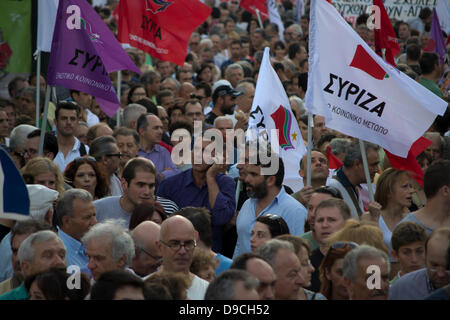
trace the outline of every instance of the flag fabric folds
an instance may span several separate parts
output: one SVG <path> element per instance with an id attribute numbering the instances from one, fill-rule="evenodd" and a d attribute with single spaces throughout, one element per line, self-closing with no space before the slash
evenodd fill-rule
<path id="1" fill-rule="evenodd" d="M 447 0 L 437 0 L 436 6 L 435 8 L 438 15 L 441 28 L 443 30 L 448 34 L 450 33 L 450 5 Z"/>
<path id="2" fill-rule="evenodd" d="M 438 114 L 442 115 L 446 109 L 447 103 L 416 82 L 387 63 L 372 50 L 357 34 L 340 15 L 334 7 L 325 1 L 313 1 L 311 5 L 310 20 L 308 89 L 305 98 L 305 105 L 309 112 L 324 116 L 327 127 L 357 138 L 377 144 L 392 153 L 401 157 L 406 157 L 411 146 L 430 126 Z"/>
<path id="3" fill-rule="evenodd" d="M 385 51 L 385 60 L 392 65 L 396 66 L 394 59 L 395 56 L 400 52 L 400 48 L 397 41 L 397 38 L 387 13 L 382 0 L 373 0 L 374 6 L 378 6 L 380 15 L 380 28 L 374 28 L 374 37 L 376 49 L 376 53 L 381 57 L 383 57 L 382 52 L 383 48 Z"/>
<path id="4" fill-rule="evenodd" d="M 255 132 L 261 133 L 266 132 L 270 143 L 274 146 L 278 145 L 278 153 L 283 160 L 285 171 L 284 180 L 284 184 L 292 188 L 295 192 L 301 188 L 299 173 L 299 165 L 301 158 L 306 154 L 306 149 L 295 117 L 291 109 L 287 95 L 279 78 L 271 65 L 270 61 L 269 48 L 265 47 L 264 53 L 260 69 L 253 102 L 248 123 L 248 133 L 250 136 Z M 276 131 L 277 142 L 272 140 Z"/>
<path id="5" fill-rule="evenodd" d="M 430 34 L 430 40 L 433 44 L 433 51 L 439 55 L 441 67 L 444 64 L 447 53 L 446 47 L 444 41 L 443 33 L 442 33 L 438 15 L 436 11 L 436 9 L 434 9 L 432 22 Z"/>
<path id="6" fill-rule="evenodd" d="M 31 27 L 32 1 L 0 0 L 0 40 L 3 44 L 0 54 L 0 58 L 1 68 L 7 70 L 0 70 L 0 76 L 5 71 L 9 73 L 30 73 L 32 61 L 32 36 Z"/>
<path id="7" fill-rule="evenodd" d="M 0 218 L 5 219 L 24 220 L 30 218 L 29 212 L 30 206 L 29 194 L 22 176 L 13 161 L 5 150 L 0 146 Z"/>
<path id="8" fill-rule="evenodd" d="M 341 167 L 342 165 L 342 164 L 341 160 L 334 155 L 331 151 L 331 146 L 328 146 L 326 149 L 326 156 L 328 160 L 329 169 L 337 169 Z"/>
<path id="9" fill-rule="evenodd" d="M 267 0 L 267 6 L 269 15 L 269 19 L 271 23 L 273 23 L 277 24 L 278 28 L 278 32 L 280 39 L 280 40 L 284 40 L 284 25 L 282 20 L 280 16 L 276 0 Z"/>
<path id="10" fill-rule="evenodd" d="M 37 37 L 37 50 L 45 52 L 50 52 L 55 24 L 59 0 L 39 0 L 38 3 L 38 14 Z"/>
<path id="11" fill-rule="evenodd" d="M 409 150 L 407 158 L 402 158 L 395 155 L 386 150 L 385 151 L 386 155 L 392 166 L 394 168 L 411 172 L 413 178 L 423 187 L 423 183 L 424 173 L 417 161 L 416 158 L 419 154 L 423 152 L 426 148 L 432 144 L 432 142 L 424 137 L 420 137 L 411 147 L 411 149 Z"/>
<path id="12" fill-rule="evenodd" d="M 119 17 L 118 40 L 123 43 L 127 43 L 148 53 L 155 58 L 166 61 L 170 61 L 182 67 L 187 53 L 188 43 L 192 33 L 199 25 L 205 21 L 210 14 L 212 10 L 198 0 L 176 0 L 172 1 L 158 0 L 130 0 L 119 2 Z"/>
<path id="13" fill-rule="evenodd" d="M 258 9 L 260 13 L 261 20 L 264 22 L 265 19 L 269 17 L 269 13 L 267 5 L 267 2 L 263 0 L 241 0 L 240 2 L 240 6 L 249 12 L 256 16 L 257 16 L 256 8 L 257 9 Z"/>
<path id="14" fill-rule="evenodd" d="M 59 4 L 52 43 L 48 73 L 48 85 L 58 85 L 90 94 L 95 97 L 102 109 L 111 118 L 120 106 L 115 90 L 107 73 L 125 69 L 140 73 L 140 71 L 132 61 L 111 32 L 92 7 L 85 0 L 61 0 Z"/>

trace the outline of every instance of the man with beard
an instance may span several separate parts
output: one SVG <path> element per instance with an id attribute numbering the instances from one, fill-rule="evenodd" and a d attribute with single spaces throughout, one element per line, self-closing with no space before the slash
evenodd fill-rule
<path id="1" fill-rule="evenodd" d="M 59 150 L 53 161 L 57 164 L 61 171 L 64 172 L 67 165 L 78 157 L 86 155 L 89 151 L 89 147 L 80 142 L 74 135 L 75 130 L 80 116 L 80 107 L 72 102 L 64 101 L 57 104 L 55 115 L 55 123 L 57 131 L 58 150 Z"/>
<path id="2" fill-rule="evenodd" d="M 213 125 L 215 119 L 219 116 L 228 115 L 232 115 L 234 112 L 234 107 L 236 102 L 236 98 L 243 93 L 237 91 L 233 89 L 232 85 L 226 80 L 220 80 L 213 85 L 214 89 L 212 97 L 213 103 L 213 107 L 211 111 L 207 114 L 205 119 L 205 123 Z"/>
<path id="3" fill-rule="evenodd" d="M 351 251 L 345 256 L 342 270 L 345 284 L 350 300 L 387 300 L 389 291 L 389 278 L 390 268 L 389 259 L 386 253 L 371 246 L 363 245 Z"/>
<path id="4" fill-rule="evenodd" d="M 396 281 L 391 288 L 389 300 L 423 300 L 434 291 L 450 284 L 450 271 L 447 267 L 446 258 L 446 254 L 450 245 L 450 227 L 441 227 L 431 233 L 425 243 L 425 263 L 426 267 L 409 273 L 403 276 Z"/>
<path id="5" fill-rule="evenodd" d="M 204 156 L 204 150 L 212 142 L 199 136 L 195 141 L 192 156 L 192 168 L 184 171 L 174 176 L 166 178 L 161 184 L 157 191 L 157 195 L 173 201 L 181 208 L 188 206 L 199 207 L 204 207 L 211 212 L 211 221 L 213 236 L 213 241 L 212 250 L 221 254 L 222 246 L 222 235 L 224 225 L 231 220 L 235 211 L 235 184 L 232 178 L 224 174 L 227 164 L 225 163 L 221 164 L 215 159 L 209 159 L 215 162 L 212 164 L 207 164 Z"/>
<path id="6" fill-rule="evenodd" d="M 251 251 L 250 245 L 251 231 L 258 217 L 269 213 L 281 216 L 287 223 L 292 235 L 300 235 L 304 233 L 304 225 L 307 218 L 307 212 L 304 206 L 288 195 L 282 185 L 284 177 L 284 167 L 283 160 L 276 154 L 272 154 L 269 146 L 266 150 L 249 150 L 249 155 L 250 163 L 245 165 L 245 182 L 247 186 L 247 193 L 250 198 L 243 205 L 237 217 L 236 224 L 238 238 L 233 257 L 235 257 L 242 253 Z M 263 165 L 260 157 L 262 154 L 270 159 L 269 163 Z M 274 167 L 279 169 L 273 174 L 267 174 L 269 169 Z M 252 159 L 256 159 L 256 164 L 252 164 Z M 252 153 L 258 152 L 257 156 Z"/>

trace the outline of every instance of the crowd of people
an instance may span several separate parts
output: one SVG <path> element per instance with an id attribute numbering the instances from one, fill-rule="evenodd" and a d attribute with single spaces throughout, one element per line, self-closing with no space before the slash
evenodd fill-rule
<path id="1" fill-rule="evenodd" d="M 323 116 L 313 115 L 311 165 L 308 169 L 306 155 L 301 161 L 298 179 L 305 182 L 299 191 L 283 184 L 286 168 L 282 158 L 261 146 L 270 157 L 270 164 L 230 133 L 247 128 L 264 47 L 270 47 L 271 62 L 284 86 L 306 145 L 308 120 L 303 101 L 307 89 L 308 61 L 309 1 L 305 1 L 305 14 L 299 17 L 292 1 L 280 1 L 279 8 L 285 31 L 280 35 L 277 25 L 266 19 L 261 27 L 257 18 L 241 8 L 238 1 L 203 1 L 212 9 L 211 15 L 190 37 L 187 55 L 183 67 L 157 59 L 131 46 L 125 49 L 142 74 L 122 70 L 120 85 L 115 74 L 110 75 L 112 81 L 121 88 L 120 108 L 116 116 L 108 117 L 90 94 L 58 87 L 47 117 L 43 118 L 45 74 L 40 75 L 40 87 L 36 88 L 36 74 L 12 79 L 8 84 L 9 98 L 0 101 L 0 144 L 9 154 L 25 181 L 30 201 L 30 218 L 25 220 L 0 219 L 0 300 L 184 300 L 264 300 L 268 299 L 307 300 L 391 299 L 396 300 L 450 299 L 450 107 L 423 135 L 433 143 L 416 159 L 424 173 L 422 186 L 412 172 L 392 167 L 383 149 L 371 143 L 365 143 L 366 154 L 362 154 L 358 140 L 326 127 Z M 431 8 L 424 8 L 414 21 L 392 21 L 402 51 L 396 58 L 396 67 L 450 103 L 450 68 L 440 64 L 437 54 L 426 51 L 432 15 Z M 95 9 L 114 34 L 118 26 L 112 14 L 119 1 L 109 0 Z M 224 138 L 223 150 L 234 152 L 227 162 L 219 161 L 222 153 L 211 149 L 212 140 L 206 137 L 209 130 Z M 356 19 L 355 30 L 374 49 L 374 35 L 366 25 L 368 14 Z M 370 202 L 362 158 L 367 159 L 375 200 Z M 343 163 L 338 169 L 330 169 L 328 150 Z M 36 90 L 41 90 L 39 103 L 40 118 L 36 119 Z M 273 174 L 263 174 L 264 168 L 274 164 L 279 169 Z M 42 156 L 39 151 L 41 126 L 45 128 Z M 305 185 L 308 170 L 311 176 L 311 186 Z"/>

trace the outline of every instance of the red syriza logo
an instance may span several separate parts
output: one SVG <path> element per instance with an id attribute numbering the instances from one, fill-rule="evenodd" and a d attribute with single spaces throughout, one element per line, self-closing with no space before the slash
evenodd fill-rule
<path id="1" fill-rule="evenodd" d="M 173 2 L 162 0 L 145 0 L 146 6 L 146 11 L 150 11 L 154 14 L 156 14 L 165 11 L 172 3 Z"/>
<path id="2" fill-rule="evenodd" d="M 350 66 L 361 70 L 374 78 L 378 80 L 382 80 L 390 77 L 386 72 L 370 55 L 361 45 L 357 45 L 356 51 L 352 60 Z"/>

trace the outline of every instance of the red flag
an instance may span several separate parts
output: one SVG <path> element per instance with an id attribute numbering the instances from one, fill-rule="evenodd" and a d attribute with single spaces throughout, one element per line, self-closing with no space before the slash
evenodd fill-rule
<path id="1" fill-rule="evenodd" d="M 205 21 L 210 14 L 212 10 L 198 0 L 130 0 L 119 2 L 119 19 L 118 38 L 121 43 L 128 43 L 132 46 L 140 49 L 161 60 L 173 62 L 181 67 L 184 63 L 188 46 L 188 42 L 192 33 L 199 25 Z"/>
<path id="2" fill-rule="evenodd" d="M 329 169 L 337 169 L 341 167 L 342 165 L 342 163 L 339 158 L 336 157 L 331 151 L 331 146 L 328 146 L 326 150 L 326 156 L 328 159 Z"/>
<path id="3" fill-rule="evenodd" d="M 382 0 L 373 0 L 374 6 L 378 6 L 380 15 L 380 25 L 378 29 L 376 26 L 374 30 L 375 34 L 375 39 L 376 53 L 382 57 L 382 49 L 385 49 L 385 60 L 393 66 L 396 66 L 394 59 L 395 56 L 400 52 L 400 48 L 397 41 L 396 35 L 394 31 L 391 23 L 388 16 Z"/>
<path id="4" fill-rule="evenodd" d="M 263 22 L 267 17 L 268 19 L 268 14 L 267 1 L 263 0 L 241 0 L 240 5 L 243 8 L 249 12 L 256 16 L 257 15 L 256 10 L 257 9 L 258 9 L 260 13 L 261 19 Z"/>
<path id="5" fill-rule="evenodd" d="M 385 149 L 386 156 L 387 156 L 393 168 L 410 171 L 412 174 L 414 179 L 423 187 L 423 179 L 424 175 L 423 171 L 417 161 L 416 158 L 419 154 L 423 152 L 426 148 L 432 144 L 432 142 L 424 137 L 420 137 L 417 141 L 414 142 L 409 151 L 407 158 L 402 158 L 398 156 L 394 155 Z"/>

